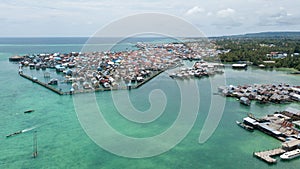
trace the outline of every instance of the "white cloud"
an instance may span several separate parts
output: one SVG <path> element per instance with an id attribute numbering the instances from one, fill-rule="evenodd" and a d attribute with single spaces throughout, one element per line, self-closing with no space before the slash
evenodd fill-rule
<path id="1" fill-rule="evenodd" d="M 226 9 L 224 9 L 217 12 L 217 16 L 221 18 L 233 17 L 231 16 L 235 15 L 236 11 L 234 9 L 228 8 Z"/>
<path id="2" fill-rule="evenodd" d="M 223 9 L 216 11 L 214 16 L 211 16 L 214 14 L 210 13 L 209 12 L 209 16 L 213 17 L 214 18 L 211 23 L 211 25 L 216 26 L 214 27 L 220 30 L 224 30 L 235 29 L 235 28 L 243 26 L 244 17 L 242 16 L 237 16 L 235 10 L 231 8 L 225 8 L 227 9 Z"/>
<path id="3" fill-rule="evenodd" d="M 285 8 L 282 7 L 276 8 L 271 11 L 264 11 L 259 13 L 260 16 L 259 17 L 258 25 L 261 26 L 283 26 L 296 25 L 300 25 L 300 15 L 296 16 L 291 13 L 288 12 Z"/>
<path id="4" fill-rule="evenodd" d="M 241 33 L 259 31 L 286 30 L 300 30 L 300 1 L 290 0 L 248 0 L 244 1 L 230 0 L 212 0 L 208 1 L 202 0 L 191 0 L 187 1 L 177 0 L 118 0 L 57 0 L 46 1 L 26 0 L 1 0 L 0 7 L 0 28 L 1 26 L 0 36 L 43 36 L 47 35 L 54 36 L 70 36 L 74 35 L 89 36 L 98 29 L 109 23 L 122 17 L 145 12 L 155 12 L 169 14 L 183 18 L 198 26 L 198 28 L 207 31 L 207 34 L 223 34 L 232 33 L 236 34 Z M 60 29 L 54 29 L 50 25 L 59 25 Z"/>
<path id="5" fill-rule="evenodd" d="M 198 6 L 194 6 L 194 7 L 188 10 L 185 14 L 186 15 L 193 15 L 199 13 L 205 12 L 205 9 L 201 8 Z"/>
<path id="6" fill-rule="evenodd" d="M 216 26 L 219 29 L 230 29 L 235 27 L 239 27 L 243 25 L 240 21 L 235 19 L 229 18 L 230 19 L 223 20 L 219 20 L 213 23 L 212 25 Z"/>

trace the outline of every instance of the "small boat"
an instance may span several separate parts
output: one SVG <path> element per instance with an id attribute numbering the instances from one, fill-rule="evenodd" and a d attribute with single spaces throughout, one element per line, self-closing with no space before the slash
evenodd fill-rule
<path id="1" fill-rule="evenodd" d="M 9 58 L 9 61 L 16 62 L 24 60 L 24 57 L 22 56 L 13 56 Z"/>
<path id="2" fill-rule="evenodd" d="M 295 150 L 287 152 L 281 155 L 280 158 L 283 160 L 287 160 L 295 158 L 300 156 L 300 149 L 295 149 Z"/>
<path id="3" fill-rule="evenodd" d="M 35 111 L 33 110 L 28 110 L 24 111 L 24 113 L 30 113 Z"/>
<path id="4" fill-rule="evenodd" d="M 255 131 L 253 130 L 255 129 L 251 126 L 250 126 L 238 121 L 236 121 L 237 125 L 251 132 Z"/>
<path id="5" fill-rule="evenodd" d="M 250 106 L 251 102 L 250 101 L 247 97 L 241 97 L 240 99 L 240 103 L 245 105 Z"/>
<path id="6" fill-rule="evenodd" d="M 48 83 L 48 85 L 57 85 L 58 83 L 58 79 L 51 79 Z"/>
<path id="7" fill-rule="evenodd" d="M 247 64 L 232 64 L 232 68 L 235 69 L 246 69 L 247 68 Z"/>
<path id="8" fill-rule="evenodd" d="M 170 75 L 169 73 L 169 77 L 173 78 L 177 76 L 176 75 L 175 73 L 171 73 Z"/>
<path id="9" fill-rule="evenodd" d="M 24 131 L 21 130 L 16 132 L 15 132 L 5 136 L 8 137 L 6 138 L 16 135 L 20 134 Z"/>

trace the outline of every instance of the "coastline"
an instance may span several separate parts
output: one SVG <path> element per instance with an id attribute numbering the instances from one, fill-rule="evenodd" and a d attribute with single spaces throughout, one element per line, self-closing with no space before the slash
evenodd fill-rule
<path id="1" fill-rule="evenodd" d="M 95 168 L 99 167 L 112 168 L 135 166 L 139 168 L 150 168 L 159 166 L 163 168 L 217 168 L 221 166 L 225 168 L 243 168 L 247 169 L 258 168 L 266 168 L 266 164 L 252 157 L 252 152 L 271 149 L 279 145 L 279 141 L 260 132 L 249 133 L 242 130 L 235 124 L 235 120 L 240 120 L 250 111 L 257 117 L 262 117 L 272 112 L 285 110 L 287 106 L 300 108 L 299 103 L 259 105 L 254 105 L 249 107 L 241 105 L 234 99 L 226 99 L 226 104 L 221 121 L 213 136 L 204 144 L 198 144 L 198 138 L 208 111 L 211 100 L 211 86 L 208 77 L 200 80 L 190 79 L 200 85 L 199 90 L 201 94 L 201 104 L 195 125 L 184 140 L 170 151 L 155 157 L 138 160 L 130 160 L 112 154 L 102 149 L 86 136 L 76 117 L 72 97 L 62 97 L 31 82 L 20 77 L 16 72 L 17 65 L 8 63 L 7 58 L 20 48 L 16 47 L 8 54 L 2 55 L 0 64 L 3 69 L 0 73 L 3 80 L 1 84 L 1 98 L 2 116 L 0 123 L 2 137 L 0 144 L 1 151 L 0 156 L 0 168 L 41 168 L 46 167 L 69 168 Z M 137 108 L 141 110 L 149 109 L 148 99 L 149 91 L 160 89 L 166 93 L 168 103 L 163 115 L 154 123 L 140 125 L 126 121 L 115 109 L 110 98 L 109 92 L 100 92 L 96 94 L 98 104 L 110 124 L 121 133 L 134 137 L 146 137 L 163 132 L 172 125 L 177 116 L 177 111 L 180 104 L 180 95 L 174 81 L 166 73 L 162 73 L 138 90 L 131 90 L 131 98 Z M 228 84 L 273 83 L 283 81 L 292 85 L 299 85 L 299 76 L 282 76 L 286 72 L 258 70 L 249 66 L 248 71 L 241 71 L 225 68 L 226 79 Z M 5 134 L 30 127 L 35 125 L 40 125 L 35 130 L 39 130 L 39 158 L 32 160 L 32 132 L 28 132 L 10 139 L 4 139 Z M 292 168 L 300 165 L 300 159 L 272 165 L 272 168 Z M 35 109 L 35 113 L 24 115 L 23 111 L 29 109 Z M 64 48 L 60 50 L 72 51 Z M 218 79 L 220 75 L 212 77 Z M 233 164 L 232 161 L 240 161 Z M 190 82 L 185 80 L 184 84 Z M 56 51 L 58 49 L 50 49 Z"/>

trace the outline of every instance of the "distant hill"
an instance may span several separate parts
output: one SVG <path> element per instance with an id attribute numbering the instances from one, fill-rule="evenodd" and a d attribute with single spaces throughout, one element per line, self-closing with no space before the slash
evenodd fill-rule
<path id="1" fill-rule="evenodd" d="M 212 37 L 215 38 L 287 38 L 296 39 L 300 39 L 300 32 L 261 32 L 259 33 L 250 33 L 238 35 L 223 36 L 219 37 Z"/>

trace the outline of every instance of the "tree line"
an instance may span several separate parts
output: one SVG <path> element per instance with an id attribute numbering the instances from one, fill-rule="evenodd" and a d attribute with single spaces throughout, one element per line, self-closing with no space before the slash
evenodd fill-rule
<path id="1" fill-rule="evenodd" d="M 221 61 L 226 63 L 230 62 L 247 61 L 251 62 L 257 66 L 261 64 L 271 67 L 277 67 L 294 68 L 300 70 L 300 56 L 293 53 L 300 53 L 300 39 L 290 38 L 218 38 L 220 39 L 213 40 L 218 50 L 230 50 L 230 52 L 220 54 L 219 57 Z M 270 52 L 286 53 L 288 57 L 282 58 L 275 58 L 269 57 L 266 55 L 272 53 Z M 275 64 L 266 64 L 262 61 L 268 61 L 275 61 Z"/>

